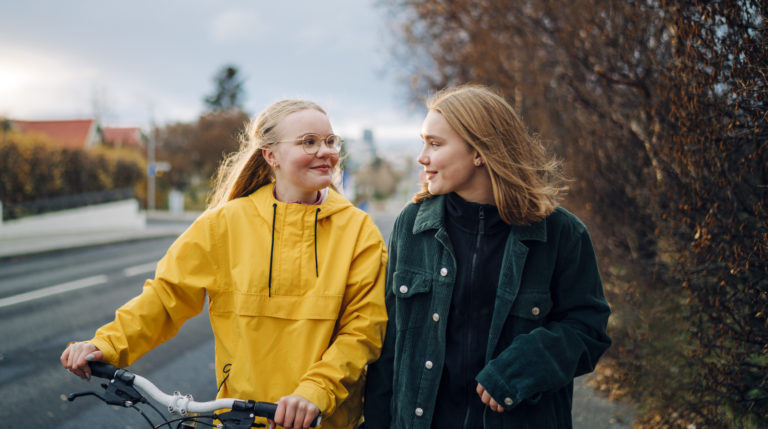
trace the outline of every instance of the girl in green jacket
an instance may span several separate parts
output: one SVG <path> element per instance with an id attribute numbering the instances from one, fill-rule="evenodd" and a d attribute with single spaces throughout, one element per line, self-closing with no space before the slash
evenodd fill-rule
<path id="1" fill-rule="evenodd" d="M 430 99 L 420 134 L 424 144 L 417 160 L 423 167 L 423 189 L 398 217 L 390 238 L 386 293 L 389 321 L 381 358 L 369 367 L 364 416 L 366 428 L 571 428 L 571 403 L 574 377 L 591 371 L 610 343 L 605 331 L 609 312 L 589 235 L 581 221 L 557 204 L 563 189 L 558 163 L 548 156 L 540 142 L 530 136 L 510 105 L 493 91 L 481 86 L 469 85 L 441 90 Z"/>
<path id="2" fill-rule="evenodd" d="M 274 402 L 279 405 L 273 422 L 285 427 L 305 428 L 322 412 L 324 428 L 355 428 L 360 421 L 365 366 L 379 355 L 386 318 L 383 289 L 387 253 L 381 235 L 368 215 L 356 208 L 332 188 L 333 174 L 339 160 L 340 137 L 336 136 L 324 111 L 314 103 L 285 99 L 270 106 L 250 123 L 242 149 L 223 163 L 210 206 L 171 247 L 157 267 L 155 278 L 146 282 L 142 294 L 118 309 L 115 320 L 99 329 L 91 340 L 70 344 L 60 357 L 64 367 L 84 378 L 91 373 L 86 361 L 99 359 L 120 367 L 128 366 L 150 350 L 173 336 L 184 322 L 200 312 L 207 300 L 215 341 L 218 396 Z"/>

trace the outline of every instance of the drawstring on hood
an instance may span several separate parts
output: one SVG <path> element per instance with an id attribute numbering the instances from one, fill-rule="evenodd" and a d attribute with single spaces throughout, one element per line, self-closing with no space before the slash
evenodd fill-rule
<path id="1" fill-rule="evenodd" d="M 275 254 L 275 244 L 277 228 L 277 213 L 278 205 L 284 204 L 281 209 L 281 217 L 284 213 L 291 219 L 287 222 L 298 227 L 300 221 L 297 216 L 308 216 L 314 211 L 313 242 L 315 276 L 319 279 L 318 230 L 318 224 L 320 220 L 353 206 L 345 199 L 330 198 L 331 202 L 327 203 L 331 195 L 329 187 L 318 191 L 318 200 L 312 204 L 282 202 L 277 199 L 274 188 L 274 183 L 259 189 L 248 198 L 254 199 L 259 194 L 272 194 L 268 204 L 260 205 L 260 215 L 267 220 L 271 216 L 271 238 L 269 254 L 268 297 L 272 296 L 272 290 L 273 270 L 281 265 L 276 263 L 281 254 L 280 246 L 278 242 L 277 254 Z M 281 226 L 286 222 L 281 221 Z M 268 209 L 270 205 L 272 210 Z M 290 237 L 289 241 L 294 239 Z"/>
<path id="2" fill-rule="evenodd" d="M 270 261 L 269 273 L 268 290 L 268 296 L 271 297 L 271 291 L 272 269 L 273 260 L 274 246 L 274 236 L 275 228 L 276 214 L 277 204 L 273 202 L 272 232 L 271 237 Z"/>
<path id="3" fill-rule="evenodd" d="M 276 216 L 277 204 L 273 202 L 272 230 L 271 237 L 270 260 L 269 272 L 268 289 L 268 296 L 271 297 L 272 265 L 273 267 L 274 248 L 275 230 Z M 319 277 L 319 270 L 317 246 L 317 232 L 318 216 L 321 209 L 317 208 L 315 212 L 314 223 L 314 256 L 316 277 Z"/>
<path id="4" fill-rule="evenodd" d="M 316 277 L 319 277 L 318 259 L 317 250 L 317 225 L 318 215 L 321 209 L 317 208 L 315 212 L 314 233 L 314 247 L 315 259 Z"/>

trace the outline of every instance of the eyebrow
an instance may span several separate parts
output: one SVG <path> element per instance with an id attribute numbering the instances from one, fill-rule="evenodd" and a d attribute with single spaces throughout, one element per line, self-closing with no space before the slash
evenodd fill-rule
<path id="1" fill-rule="evenodd" d="M 306 136 L 311 135 L 322 137 L 322 134 L 317 133 L 313 132 L 308 132 L 298 136 L 297 138 L 301 138 Z M 324 137 L 326 137 L 326 138 L 336 134 L 332 132 Z"/>
<path id="2" fill-rule="evenodd" d="M 420 138 L 424 140 L 430 139 L 443 140 L 445 140 L 444 139 L 438 136 L 427 134 L 428 135 L 419 134 Z"/>

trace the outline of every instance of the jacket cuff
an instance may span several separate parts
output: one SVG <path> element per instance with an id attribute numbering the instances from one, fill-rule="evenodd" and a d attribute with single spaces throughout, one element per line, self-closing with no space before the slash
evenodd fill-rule
<path id="1" fill-rule="evenodd" d="M 522 400 L 520 393 L 504 382 L 501 374 L 495 370 L 492 364 L 488 364 L 476 377 L 476 381 L 483 386 L 493 399 L 503 407 L 507 411 L 519 405 Z"/>
<path id="2" fill-rule="evenodd" d="M 313 384 L 305 382 L 301 384 L 294 390 L 292 394 L 298 395 L 308 400 L 319 408 L 321 414 L 325 417 L 329 415 L 332 410 L 329 410 L 330 404 L 329 394 L 321 388 Z"/>
<path id="3" fill-rule="evenodd" d="M 109 343 L 98 337 L 95 337 L 87 341 L 100 350 L 103 355 L 101 361 L 121 368 L 120 364 L 119 359 L 117 352 L 113 349 Z"/>

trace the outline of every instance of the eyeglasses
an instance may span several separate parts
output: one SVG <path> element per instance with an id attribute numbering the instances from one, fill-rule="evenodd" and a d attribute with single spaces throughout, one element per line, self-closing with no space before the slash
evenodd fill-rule
<path id="1" fill-rule="evenodd" d="M 319 150 L 323 142 L 325 142 L 326 146 L 332 153 L 337 154 L 339 153 L 343 140 L 340 136 L 333 134 L 326 136 L 328 137 L 322 138 L 318 134 L 309 133 L 291 141 L 301 145 L 304 152 L 310 155 L 316 154 Z M 281 141 L 280 143 L 289 141 Z"/>

